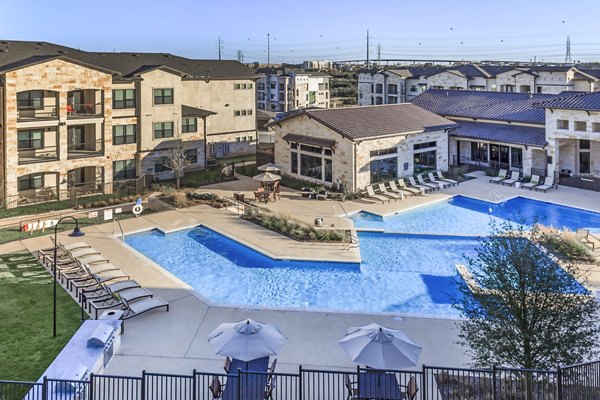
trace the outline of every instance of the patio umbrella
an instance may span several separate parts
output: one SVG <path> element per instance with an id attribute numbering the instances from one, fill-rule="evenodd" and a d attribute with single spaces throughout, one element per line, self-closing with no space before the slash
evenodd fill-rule
<path id="1" fill-rule="evenodd" d="M 274 174 L 270 172 L 265 172 L 260 174 L 253 177 L 254 180 L 259 181 L 265 183 L 272 183 L 281 180 L 281 176 Z"/>
<path id="2" fill-rule="evenodd" d="M 275 325 L 262 323 L 250 319 L 235 323 L 223 323 L 209 335 L 208 340 L 215 350 L 216 354 L 231 357 L 243 361 L 250 361 L 259 358 L 278 354 L 283 344 L 287 341 L 287 337 Z"/>
<path id="3" fill-rule="evenodd" d="M 258 167 L 257 170 L 263 172 L 273 172 L 277 173 L 279 172 L 281 168 L 275 164 L 271 163 L 267 163 Z"/>
<path id="4" fill-rule="evenodd" d="M 400 369 L 416 366 L 422 348 L 414 343 L 407 335 L 398 330 L 389 329 L 374 323 L 361 327 L 357 327 L 349 328 L 345 337 L 339 342 L 342 347 L 355 363 L 359 364 L 363 364 L 376 369 Z"/>

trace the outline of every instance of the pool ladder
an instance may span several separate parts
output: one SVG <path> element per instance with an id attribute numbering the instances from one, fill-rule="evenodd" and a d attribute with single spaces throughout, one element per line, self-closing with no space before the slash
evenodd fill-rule
<path id="1" fill-rule="evenodd" d="M 495 190 L 493 190 L 489 192 L 489 199 L 494 202 L 499 202 L 503 200 L 504 198 L 504 196 L 502 194 Z"/>
<path id="2" fill-rule="evenodd" d="M 357 236 L 350 231 L 348 231 L 348 240 L 344 242 L 344 250 L 347 250 L 351 248 L 355 248 L 359 246 L 359 240 Z"/>

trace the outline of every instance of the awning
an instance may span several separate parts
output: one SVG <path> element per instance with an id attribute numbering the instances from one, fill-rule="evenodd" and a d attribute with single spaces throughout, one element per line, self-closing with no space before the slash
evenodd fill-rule
<path id="1" fill-rule="evenodd" d="M 185 117 L 199 117 L 203 118 L 211 115 L 215 115 L 218 113 L 207 110 L 190 106 L 184 105 L 182 105 L 182 116 Z"/>
<path id="2" fill-rule="evenodd" d="M 333 149 L 336 144 L 336 140 L 332 140 L 302 135 L 288 133 L 282 139 L 288 142 L 294 142 L 311 145 L 324 148 L 328 148 Z"/>

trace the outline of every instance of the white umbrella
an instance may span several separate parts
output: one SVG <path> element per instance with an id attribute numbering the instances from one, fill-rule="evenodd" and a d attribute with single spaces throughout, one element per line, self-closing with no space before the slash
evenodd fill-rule
<path id="1" fill-rule="evenodd" d="M 254 180 L 262 182 L 268 182 L 270 183 L 281 180 L 281 176 L 274 174 L 270 172 L 265 172 L 260 174 L 253 177 Z"/>
<path id="2" fill-rule="evenodd" d="M 258 171 L 267 172 L 278 172 L 282 169 L 280 167 L 275 164 L 271 163 L 267 163 L 267 164 L 259 166 L 257 169 Z"/>
<path id="3" fill-rule="evenodd" d="M 400 331 L 386 328 L 374 323 L 363 327 L 354 327 L 349 329 L 345 337 L 339 342 L 342 347 L 355 363 L 365 365 L 377 369 L 400 369 L 416 366 L 422 348 L 414 343 L 407 335 Z"/>
<path id="4" fill-rule="evenodd" d="M 230 357 L 247 362 L 259 358 L 278 354 L 283 344 L 287 341 L 287 337 L 275 325 L 262 323 L 249 319 L 235 323 L 223 323 L 209 335 L 208 340 L 215 350 L 216 354 Z"/>

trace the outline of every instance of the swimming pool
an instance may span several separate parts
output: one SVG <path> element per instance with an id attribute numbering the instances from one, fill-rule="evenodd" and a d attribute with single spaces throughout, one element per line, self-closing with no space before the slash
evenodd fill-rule
<path id="1" fill-rule="evenodd" d="M 456 263 L 464 262 L 463 254 L 473 254 L 477 239 L 471 238 L 389 234 L 365 232 L 359 234 L 362 263 L 341 263 L 274 260 L 204 226 L 168 234 L 155 230 L 127 236 L 126 243 L 141 252 L 215 303 L 233 305 L 250 305 L 285 308 L 320 309 L 361 312 L 386 312 L 443 316 L 458 316 L 451 303 L 460 296 L 452 282 L 460 278 L 455 267 Z M 427 262 L 423 262 L 423 254 L 427 254 Z"/>
<path id="2" fill-rule="evenodd" d="M 490 231 L 490 220 L 498 223 L 506 221 L 516 221 L 531 225 L 537 219 L 539 223 L 561 229 L 566 227 L 572 230 L 580 228 L 589 228 L 593 231 L 600 231 L 600 214 L 583 210 L 530 199 L 521 197 L 517 197 L 498 204 L 483 201 L 463 196 L 456 196 L 446 201 L 442 201 L 383 218 L 367 212 L 360 212 L 351 217 L 356 228 L 371 229 L 381 229 L 387 232 L 442 234 L 465 235 L 488 235 Z"/>

